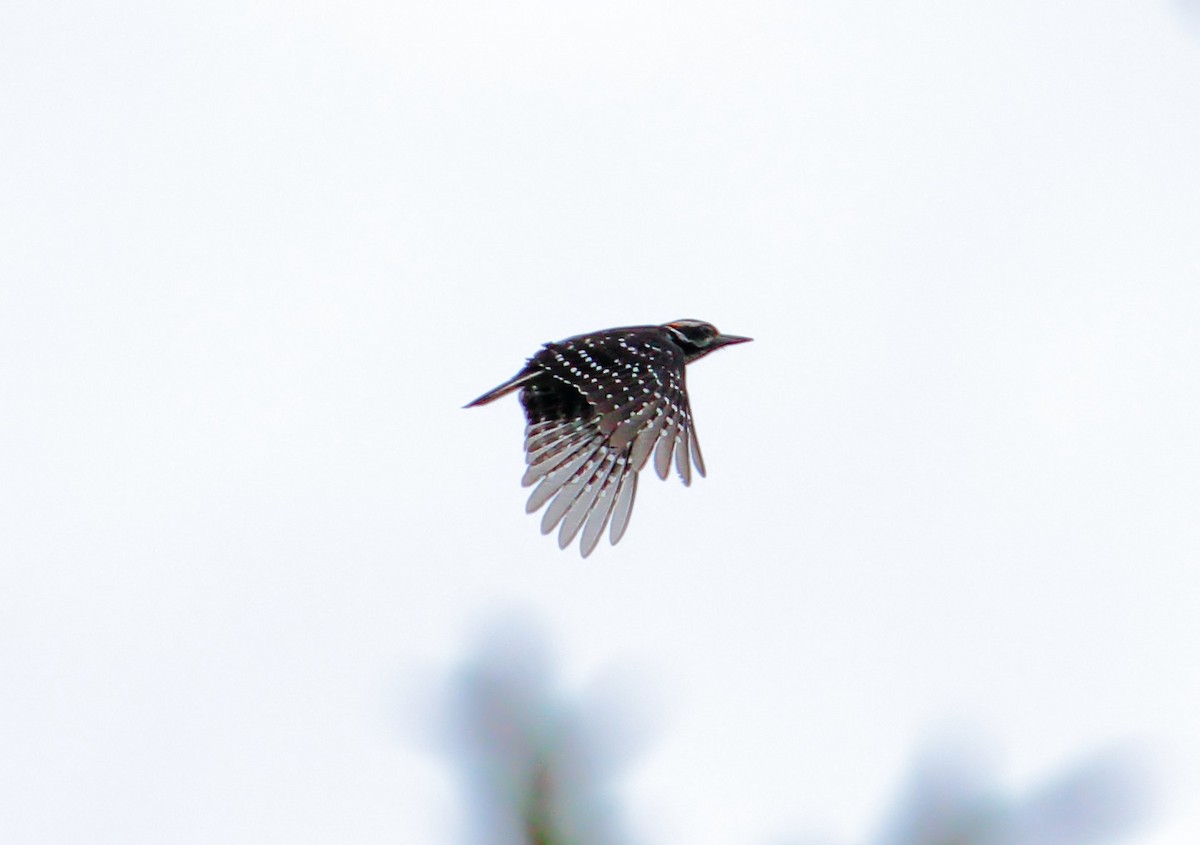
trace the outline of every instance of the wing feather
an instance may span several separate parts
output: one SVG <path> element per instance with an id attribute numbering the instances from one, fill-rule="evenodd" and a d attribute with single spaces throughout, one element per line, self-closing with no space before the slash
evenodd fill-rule
<path id="1" fill-rule="evenodd" d="M 595 443 L 597 433 L 593 430 L 583 429 L 564 438 L 552 448 L 545 451 L 529 465 L 522 479 L 522 486 L 529 486 L 540 478 L 558 469 Z"/>
<path id="2" fill-rule="evenodd" d="M 592 441 L 579 449 L 573 458 L 546 476 L 534 490 L 526 504 L 526 513 L 533 513 L 541 507 L 565 485 L 570 481 L 577 471 L 587 463 L 602 445 Z"/>
<path id="3" fill-rule="evenodd" d="M 573 422 L 544 423 L 528 426 L 525 444 L 526 462 L 531 464 L 564 439 L 577 431 L 578 426 Z"/>
<path id="4" fill-rule="evenodd" d="M 543 515 L 541 526 L 542 533 L 549 533 L 563 518 L 579 496 L 583 494 L 589 482 L 605 459 L 608 450 L 606 446 L 600 445 L 584 463 L 564 483 Z"/>
<path id="5" fill-rule="evenodd" d="M 683 423 L 678 430 L 676 438 L 675 461 L 676 469 L 684 485 L 690 487 L 691 479 L 691 468 L 689 446 L 690 439 L 686 416 L 683 416 Z"/>
<path id="6" fill-rule="evenodd" d="M 643 427 L 634 440 L 630 458 L 630 463 L 634 471 L 640 471 L 647 461 L 666 423 L 666 411 L 662 403 L 658 401 L 655 405 L 655 416 Z"/>
<path id="7" fill-rule="evenodd" d="M 665 481 L 669 470 L 678 430 L 678 418 L 672 409 L 668 408 L 669 419 L 665 428 L 661 431 L 654 457 L 656 474 Z"/>
<path id="8" fill-rule="evenodd" d="M 613 546 L 618 543 L 626 531 L 636 495 L 638 473 L 626 472 L 622 477 L 613 510 L 612 520 L 610 524 L 610 542 Z"/>
<path id="9" fill-rule="evenodd" d="M 567 511 L 561 524 L 558 540 L 559 547 L 564 548 L 571 543 L 582 527 L 586 518 L 595 505 L 606 481 L 616 465 L 616 450 L 609 450 L 600 464 L 588 480 Z"/>
<path id="10" fill-rule="evenodd" d="M 697 471 L 702 478 L 706 475 L 706 471 L 698 440 L 693 423 L 690 419 L 689 413 L 689 436 L 690 440 L 692 457 Z"/>
<path id="11" fill-rule="evenodd" d="M 609 522 L 616 499 L 616 495 L 626 474 L 636 472 L 624 458 L 618 457 L 615 465 L 603 483 L 599 496 L 591 508 L 581 539 L 581 555 L 586 558 L 595 548 Z"/>

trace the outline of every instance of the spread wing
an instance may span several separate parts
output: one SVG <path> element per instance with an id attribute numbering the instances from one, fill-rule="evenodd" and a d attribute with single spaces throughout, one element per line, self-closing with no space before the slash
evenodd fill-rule
<path id="1" fill-rule="evenodd" d="M 665 480 L 673 457 L 683 484 L 690 484 L 692 464 L 702 476 L 704 468 L 687 399 L 683 353 L 672 344 L 652 344 L 623 332 L 549 344 L 528 363 L 541 374 L 525 383 L 520 396 L 527 415 L 525 487 L 536 484 L 525 509 L 531 514 L 549 503 L 540 525 L 544 534 L 559 528 L 558 543 L 564 549 L 582 530 L 581 555 L 590 555 L 608 526 L 611 544 L 619 541 L 626 530 L 635 498 L 638 474 L 653 454 L 655 470 Z"/>

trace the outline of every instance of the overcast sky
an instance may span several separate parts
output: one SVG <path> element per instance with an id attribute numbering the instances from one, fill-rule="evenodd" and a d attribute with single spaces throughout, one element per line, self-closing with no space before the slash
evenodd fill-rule
<path id="1" fill-rule="evenodd" d="M 569 690 L 624 690 L 645 731 L 620 785 L 631 825 L 646 843 L 765 843 L 796 831 L 862 843 L 931 733 L 966 724 L 993 743 L 1000 781 L 1017 792 L 1107 748 L 1141 748 L 1161 760 L 1164 809 L 1135 845 L 1193 845 L 1200 837 L 1200 229 L 1200 12 L 1184 0 L 1033 2 L 326 2 L 86 3 L 5 3 L 0 14 L 0 836 L 6 842 L 454 842 L 463 807 L 452 767 L 417 726 L 430 689 L 464 660 L 488 617 L 515 609 L 544 627 Z M 559 549 L 524 512 L 521 414 L 515 398 L 465 412 L 462 404 L 512 375 L 540 343 L 589 330 L 694 316 L 757 339 L 698 362 L 688 381 L 709 475 L 690 487 L 645 476 L 627 536 L 587 559 Z"/>

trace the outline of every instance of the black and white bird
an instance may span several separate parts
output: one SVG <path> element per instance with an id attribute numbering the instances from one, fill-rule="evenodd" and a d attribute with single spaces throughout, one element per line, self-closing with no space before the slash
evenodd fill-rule
<path id="1" fill-rule="evenodd" d="M 746 337 L 722 334 L 710 323 L 687 319 L 664 324 L 609 329 L 545 344 L 515 377 L 469 403 L 466 408 L 486 404 L 519 389 L 527 420 L 525 446 L 527 468 L 521 485 L 537 484 L 526 505 L 529 514 L 549 503 L 540 526 L 544 534 L 559 526 L 558 545 L 565 549 L 582 529 L 581 555 L 590 555 L 608 525 L 611 544 L 619 541 L 627 528 L 636 492 L 638 473 L 653 455 L 655 471 L 665 480 L 672 460 L 684 485 L 690 485 L 692 463 L 701 477 L 706 473 L 694 427 L 685 382 L 685 366 L 722 347 L 752 340 Z"/>

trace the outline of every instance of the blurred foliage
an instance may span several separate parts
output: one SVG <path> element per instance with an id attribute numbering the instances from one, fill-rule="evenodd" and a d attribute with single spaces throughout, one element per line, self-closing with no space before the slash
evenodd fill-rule
<path id="1" fill-rule="evenodd" d="M 1023 795 L 1009 795 L 996 784 L 987 766 L 963 744 L 934 749 L 919 757 L 895 810 L 873 845 L 1102 845 L 1122 841 L 1141 829 L 1148 817 L 1148 786 L 1142 770 L 1131 755 L 1113 753 L 1083 762 Z"/>
<path id="2" fill-rule="evenodd" d="M 612 751 L 627 745 L 609 699 L 599 709 L 584 696 L 560 693 L 546 639 L 525 623 L 502 623 L 488 629 L 475 652 L 454 677 L 445 712 L 457 764 L 467 794 L 472 840 L 480 845 L 621 845 L 629 840 L 621 831 L 611 782 L 628 755 Z M 1142 829 L 1148 816 L 1148 783 L 1130 755 L 1111 754 L 1083 762 L 1025 794 L 1010 795 L 995 782 L 988 766 L 964 743 L 939 746 L 918 756 L 907 784 L 870 845 L 1115 845 Z"/>
<path id="3" fill-rule="evenodd" d="M 568 698 L 557 690 L 553 661 L 544 638 L 529 626 L 516 623 L 496 625 L 486 633 L 477 651 L 455 677 L 447 709 L 457 762 L 470 804 L 473 841 L 486 845 L 617 845 L 626 841 L 621 833 L 609 783 L 614 765 L 611 746 L 622 745 L 612 715 L 597 711 L 581 697 Z"/>

